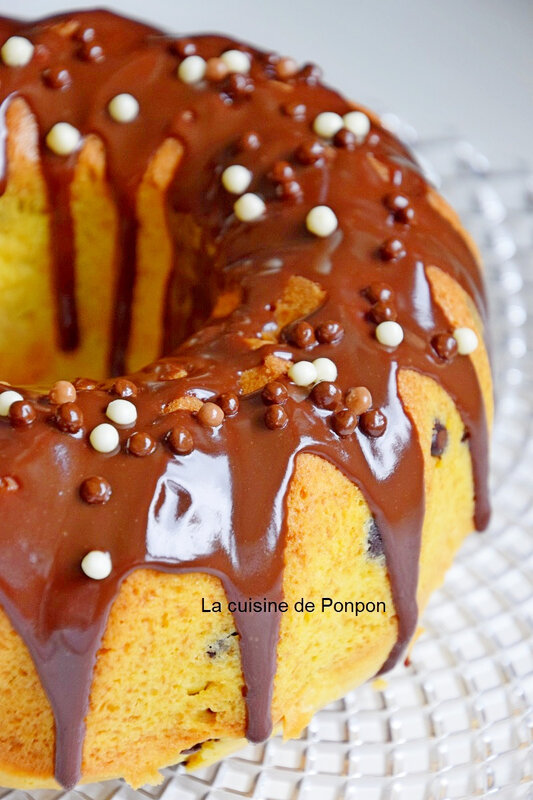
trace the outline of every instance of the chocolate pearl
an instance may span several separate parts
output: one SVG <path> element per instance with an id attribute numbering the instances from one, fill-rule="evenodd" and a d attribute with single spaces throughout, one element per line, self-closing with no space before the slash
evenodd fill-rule
<path id="1" fill-rule="evenodd" d="M 112 392 L 122 398 L 131 397 L 137 396 L 138 392 L 138 388 L 135 383 L 125 378 L 118 378 L 114 383 L 112 387 Z"/>
<path id="2" fill-rule="evenodd" d="M 340 342 L 344 335 L 344 329 L 341 324 L 335 321 L 330 320 L 319 324 L 315 330 L 317 340 L 322 344 L 336 344 Z"/>
<path id="3" fill-rule="evenodd" d="M 153 453 L 156 448 L 156 442 L 150 435 L 144 432 L 134 432 L 129 438 L 127 444 L 128 451 L 133 455 L 140 457 L 144 457 Z"/>
<path id="4" fill-rule="evenodd" d="M 281 183 L 292 180 L 294 177 L 294 170 L 288 161 L 279 161 L 274 164 L 270 174 L 271 179 L 277 183 Z"/>
<path id="5" fill-rule="evenodd" d="M 216 82 L 223 80 L 228 75 L 228 68 L 222 59 L 214 57 L 207 60 L 206 65 L 206 70 L 205 75 L 206 79 Z"/>
<path id="6" fill-rule="evenodd" d="M 233 73 L 224 82 L 223 90 L 226 95 L 233 99 L 242 99 L 251 94 L 255 89 L 255 82 L 249 77 L 239 73 Z"/>
<path id="7" fill-rule="evenodd" d="M 42 74 L 44 83 L 50 88 L 58 90 L 68 89 L 72 83 L 72 79 L 70 74 L 66 68 L 62 66 L 56 66 L 45 69 Z"/>
<path id="8" fill-rule="evenodd" d="M 188 455 L 194 448 L 194 442 L 191 434 L 187 428 L 180 426 L 176 426 L 170 430 L 167 439 L 168 443 L 173 452 L 179 455 Z"/>
<path id="9" fill-rule="evenodd" d="M 358 417 L 349 409 L 344 409 L 334 414 L 332 420 L 332 426 L 337 434 L 342 437 L 347 437 L 354 433 L 358 423 Z"/>
<path id="10" fill-rule="evenodd" d="M 261 140 L 258 134 L 254 131 L 248 131 L 242 135 L 238 141 L 237 146 L 237 150 L 241 152 L 257 150 L 261 144 Z"/>
<path id="11" fill-rule="evenodd" d="M 393 291 L 391 287 L 385 283 L 379 282 L 374 282 L 364 289 L 364 293 L 370 302 L 375 303 L 380 301 L 385 302 L 391 301 L 393 297 Z"/>
<path id="12" fill-rule="evenodd" d="M 414 217 L 414 209 L 409 205 L 409 200 L 405 195 L 397 194 L 389 194 L 384 199 L 385 206 L 393 213 L 395 221 L 406 224 L 413 222 Z"/>
<path id="13" fill-rule="evenodd" d="M 321 79 L 323 74 L 321 69 L 318 65 L 311 63 L 306 63 L 299 71 L 297 75 L 299 80 L 308 84 L 309 85 L 316 85 Z"/>
<path id="14" fill-rule="evenodd" d="M 188 39 L 181 39 L 174 42 L 170 45 L 170 50 L 181 58 L 184 58 L 196 54 L 197 49 L 195 43 Z"/>
<path id="15" fill-rule="evenodd" d="M 288 423 L 288 416 L 282 405 L 274 404 L 268 407 L 265 411 L 264 417 L 266 426 L 272 430 L 285 428 Z"/>
<path id="16" fill-rule="evenodd" d="M 11 425 L 14 427 L 23 427 L 30 426 L 37 418 L 36 412 L 32 404 L 25 400 L 20 400 L 12 403 L 9 409 L 9 414 Z"/>
<path id="17" fill-rule="evenodd" d="M 316 339 L 313 327 L 308 323 L 304 321 L 300 321 L 289 328 L 288 333 L 289 341 L 297 347 L 303 349 L 309 348 L 316 344 Z"/>
<path id="18" fill-rule="evenodd" d="M 73 382 L 74 387 L 78 392 L 85 391 L 90 391 L 94 390 L 98 388 L 98 383 L 92 379 L 82 378 L 76 378 Z"/>
<path id="19" fill-rule="evenodd" d="M 382 322 L 391 320 L 394 321 L 397 319 L 397 312 L 390 304 L 383 301 L 379 301 L 373 305 L 369 313 L 370 318 L 377 324 Z"/>
<path id="20" fill-rule="evenodd" d="M 112 491 L 110 483 L 104 478 L 99 476 L 93 476 L 84 480 L 80 487 L 80 496 L 85 502 L 91 505 L 102 505 L 107 503 L 112 495 Z"/>
<path id="21" fill-rule="evenodd" d="M 448 432 L 444 425 L 438 421 L 435 422 L 432 433 L 431 450 L 431 455 L 434 457 L 440 458 L 443 454 L 446 448 L 448 441 Z"/>
<path id="22" fill-rule="evenodd" d="M 290 101 L 281 105 L 281 109 L 282 113 L 291 118 L 297 121 L 305 121 L 307 113 L 307 109 L 304 103 L 297 101 Z"/>
<path id="23" fill-rule="evenodd" d="M 102 46 L 93 40 L 82 42 L 78 54 L 79 58 L 85 61 L 97 63 L 103 61 L 105 56 Z"/>
<path id="24" fill-rule="evenodd" d="M 354 133 L 345 128 L 342 128 L 334 135 L 333 140 L 334 145 L 340 148 L 351 150 L 355 149 L 357 143 L 357 139 Z"/>
<path id="25" fill-rule="evenodd" d="M 56 411 L 56 425 L 61 431 L 69 433 L 76 433 L 83 427 L 83 414 L 80 408 L 76 403 L 68 402 L 59 406 Z"/>
<path id="26" fill-rule="evenodd" d="M 205 427 L 217 427 L 221 425 L 224 419 L 224 412 L 219 406 L 212 402 L 207 401 L 203 404 L 197 414 L 198 421 Z"/>
<path id="27" fill-rule="evenodd" d="M 279 184 L 276 188 L 276 194 L 283 200 L 295 200 L 302 197 L 303 195 L 302 189 L 300 185 L 297 181 L 291 180 Z"/>
<path id="28" fill-rule="evenodd" d="M 346 394 L 345 399 L 346 406 L 356 414 L 359 416 L 367 411 L 372 406 L 372 397 L 370 391 L 364 386 L 350 388 Z"/>
<path id="29" fill-rule="evenodd" d="M 277 63 L 275 67 L 276 76 L 282 80 L 286 80 L 292 77 L 296 74 L 298 70 L 298 66 L 297 62 L 293 59 L 289 57 L 285 57 L 280 59 Z"/>
<path id="30" fill-rule="evenodd" d="M 88 42 L 92 41 L 95 37 L 95 32 L 94 28 L 90 27 L 83 27 L 79 26 L 76 30 L 73 35 L 74 39 L 80 42 Z"/>
<path id="31" fill-rule="evenodd" d="M 377 438 L 383 435 L 387 426 L 387 420 L 384 414 L 378 409 L 374 409 L 363 413 L 360 417 L 360 427 L 364 434 L 372 438 Z"/>
<path id="32" fill-rule="evenodd" d="M 226 392 L 221 394 L 220 394 L 216 401 L 222 410 L 225 416 L 230 417 L 234 416 L 238 413 L 239 407 L 239 397 L 233 392 Z"/>
<path id="33" fill-rule="evenodd" d="M 282 383 L 278 381 L 274 381 L 267 383 L 263 389 L 261 396 L 264 403 L 268 405 L 278 404 L 279 405 L 284 405 L 288 399 L 288 392 L 286 386 Z"/>
<path id="34" fill-rule="evenodd" d="M 342 393 L 339 387 L 334 383 L 327 381 L 322 381 L 313 387 L 311 394 L 311 399 L 319 408 L 329 410 L 338 410 L 342 405 Z"/>
<path id="35" fill-rule="evenodd" d="M 451 334 L 445 333 L 440 333 L 432 337 L 431 344 L 435 352 L 442 360 L 447 361 L 452 360 L 457 353 L 458 349 L 457 341 L 455 339 Z"/>
<path id="36" fill-rule="evenodd" d="M 0 476 L 0 494 L 13 492 L 18 490 L 20 487 L 18 480 L 12 476 L 9 475 L 5 476 Z"/>
<path id="37" fill-rule="evenodd" d="M 406 256 L 406 251 L 403 243 L 400 239 L 392 237 L 384 241 L 379 249 L 379 254 L 382 260 L 387 261 L 397 261 Z"/>
<path id="38" fill-rule="evenodd" d="M 322 143 L 318 141 L 314 141 L 310 142 L 305 142 L 300 145 L 295 152 L 295 158 L 302 164 L 308 166 L 314 164 L 324 157 L 325 149 Z"/>
<path id="39" fill-rule="evenodd" d="M 58 405 L 68 402 L 74 402 L 76 399 L 77 393 L 73 384 L 68 381 L 60 380 L 55 383 L 50 390 L 49 397 L 51 403 Z"/>

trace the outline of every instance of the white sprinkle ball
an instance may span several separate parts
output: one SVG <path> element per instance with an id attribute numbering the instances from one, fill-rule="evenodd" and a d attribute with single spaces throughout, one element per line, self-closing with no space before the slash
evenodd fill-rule
<path id="1" fill-rule="evenodd" d="M 81 561 L 81 568 L 87 577 L 96 580 L 101 580 L 106 578 L 111 574 L 112 568 L 112 563 L 110 554 L 106 551 L 93 550 L 87 553 Z"/>
<path id="2" fill-rule="evenodd" d="M 1 58 L 5 65 L 12 67 L 19 67 L 27 65 L 32 58 L 34 51 L 34 46 L 28 39 L 18 36 L 12 36 L 6 40 L 0 51 Z"/>
<path id="3" fill-rule="evenodd" d="M 101 423 L 92 430 L 89 437 L 90 442 L 93 448 L 98 452 L 105 453 L 109 453 L 113 451 L 118 447 L 119 441 L 119 435 L 117 430 L 110 423 Z"/>
<path id="4" fill-rule="evenodd" d="M 108 105 L 108 111 L 112 119 L 121 123 L 127 123 L 136 119 L 139 113 L 139 104 L 136 98 L 132 95 L 128 93 L 121 93 L 112 98 Z"/>
<path id="5" fill-rule="evenodd" d="M 135 405 L 130 401 L 123 399 L 115 399 L 108 404 L 106 411 L 107 417 L 117 424 L 125 425 L 132 424 L 137 420 L 137 410 Z"/>
<path id="6" fill-rule="evenodd" d="M 475 331 L 468 327 L 460 327 L 454 330 L 453 335 L 457 343 L 458 349 L 458 353 L 461 355 L 468 355 L 472 353 L 477 349 L 479 341 Z"/>
<path id="7" fill-rule="evenodd" d="M 228 166 L 222 173 L 221 180 L 224 187 L 227 191 L 233 194 L 240 194 L 244 193 L 251 183 L 252 177 L 251 171 L 239 164 Z"/>
<path id="8" fill-rule="evenodd" d="M 317 376 L 316 381 L 326 381 L 333 382 L 336 380 L 338 373 L 336 365 L 331 359 L 324 357 L 316 358 L 312 363 L 316 370 Z"/>
<path id="9" fill-rule="evenodd" d="M 0 416 L 8 416 L 10 407 L 14 402 L 24 400 L 23 396 L 19 393 L 13 390 L 8 390 L 0 393 Z"/>
<path id="10" fill-rule="evenodd" d="M 62 156 L 70 155 L 79 148 L 81 140 L 81 135 L 78 129 L 66 122 L 58 122 L 51 128 L 46 137 L 46 143 L 49 149 L 56 154 Z"/>
<path id="11" fill-rule="evenodd" d="M 331 138 L 340 130 L 344 127 L 344 122 L 342 117 L 338 114 L 334 112 L 323 112 L 318 114 L 313 123 L 313 129 L 316 134 L 324 138 Z"/>
<path id="12" fill-rule="evenodd" d="M 358 111 L 352 111 L 344 115 L 343 120 L 344 126 L 360 140 L 363 140 L 369 133 L 371 125 L 370 120 L 364 112 Z"/>
<path id="13" fill-rule="evenodd" d="M 220 57 L 230 73 L 236 73 L 245 74 L 250 71 L 251 63 L 249 55 L 244 52 L 234 49 L 225 51 Z"/>
<path id="14" fill-rule="evenodd" d="M 289 378 L 298 386 L 309 386 L 317 381 L 317 370 L 315 366 L 312 362 L 303 360 L 296 363 L 291 366 L 288 371 Z"/>
<path id="15" fill-rule="evenodd" d="M 180 64 L 178 68 L 178 76 L 181 81 L 188 84 L 192 84 L 200 81 L 204 78 L 206 70 L 206 61 L 201 57 L 197 55 L 192 55 L 185 58 Z"/>
<path id="16" fill-rule="evenodd" d="M 388 320 L 383 322 L 378 325 L 375 332 L 377 340 L 383 345 L 391 347 L 396 347 L 403 341 L 404 335 L 403 328 L 397 322 Z"/>
<path id="17" fill-rule="evenodd" d="M 306 217 L 306 226 L 309 232 L 321 238 L 327 237 L 335 231 L 338 225 L 337 217 L 330 207 L 322 205 L 313 208 L 309 211 Z"/>
<path id="18" fill-rule="evenodd" d="M 247 222 L 259 219 L 264 213 L 266 209 L 265 203 L 258 195 L 251 193 L 246 193 L 239 198 L 234 204 L 234 211 L 236 216 L 240 221 Z"/>

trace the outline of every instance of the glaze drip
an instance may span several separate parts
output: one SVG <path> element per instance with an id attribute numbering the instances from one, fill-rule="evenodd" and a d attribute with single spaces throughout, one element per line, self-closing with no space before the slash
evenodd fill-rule
<path id="1" fill-rule="evenodd" d="M 434 334 L 449 331 L 449 323 L 432 297 L 425 269 L 434 264 L 455 279 L 485 317 L 483 286 L 477 264 L 463 239 L 427 200 L 428 186 L 409 153 L 390 133 L 375 124 L 363 142 L 338 136 L 338 146 L 316 147 L 311 122 L 323 110 L 345 115 L 352 107 L 306 68 L 284 81 L 277 81 L 274 57 L 245 46 L 253 64 L 248 79 L 186 85 L 177 79 L 176 41 L 147 26 L 104 12 L 80 12 L 30 25 L 0 19 L 0 36 L 25 35 L 35 44 L 35 56 L 25 68 L 1 67 L 2 136 L 5 140 L 5 110 L 13 96 L 23 96 L 35 115 L 41 134 L 41 162 L 48 190 L 59 340 L 64 350 L 75 349 L 79 341 L 75 296 L 74 237 L 69 195 L 77 154 L 63 158 L 46 150 L 44 135 L 57 121 L 68 121 L 84 135 L 95 134 L 105 143 L 108 176 L 121 221 L 117 251 L 117 292 L 110 373 L 123 370 L 130 329 L 136 258 L 136 193 L 153 155 L 168 137 L 180 140 L 185 153 L 168 191 L 169 231 L 177 214 L 191 216 L 213 246 L 214 257 L 198 266 L 206 285 L 196 287 L 196 319 L 180 322 L 167 304 L 167 356 L 128 378 L 138 386 L 136 426 L 120 433 L 121 449 L 106 456 L 93 451 L 87 433 L 103 421 L 113 380 L 77 394 L 84 421 L 83 431 L 69 436 L 50 423 L 50 399 L 36 391 L 22 390 L 38 411 L 38 419 L 26 434 L 0 422 L 1 474 L 15 470 L 21 488 L 2 501 L 0 602 L 30 651 L 54 711 L 56 726 L 56 779 L 65 787 L 73 787 L 81 776 L 84 725 L 95 659 L 111 606 L 125 577 L 140 566 L 171 572 L 205 571 L 220 577 L 229 599 L 281 598 L 288 489 L 297 456 L 305 451 L 326 458 L 363 491 L 379 532 L 398 618 L 398 640 L 382 669 L 389 669 L 402 655 L 417 622 L 416 592 L 424 502 L 424 463 L 417 432 L 398 395 L 398 372 L 408 368 L 438 380 L 456 403 L 468 434 L 475 484 L 475 524 L 481 530 L 487 523 L 487 433 L 483 400 L 471 359 L 462 356 L 443 363 L 429 344 Z M 258 393 L 240 397 L 239 411 L 219 428 L 201 427 L 187 411 L 163 412 L 176 397 L 217 398 L 221 393 L 237 391 L 243 371 L 260 365 L 268 353 L 284 359 L 334 358 L 341 389 L 366 385 L 388 421 L 383 435 L 372 439 L 359 429 L 345 439 L 333 431 L 330 412 L 319 408 L 288 382 L 287 427 L 271 430 L 264 423 L 265 406 Z M 272 730 L 271 707 L 280 614 L 237 614 L 247 707 L 247 735 L 252 742 L 266 739 Z M 299 276 L 322 286 L 327 299 L 306 318 L 315 328 L 333 320 L 345 331 L 340 341 L 313 344 L 312 357 L 281 334 L 278 342 L 251 351 L 244 341 L 275 327 L 273 310 L 291 276 Z M 252 189 L 266 200 L 266 214 L 255 223 L 239 223 L 231 211 L 234 199 L 220 188 L 221 170 L 236 160 L 252 171 Z M 366 287 L 377 282 L 387 283 L 405 340 L 394 350 L 376 342 Z M 205 302 L 239 284 L 243 294 L 239 307 L 223 320 L 209 320 L 197 334 L 182 342 L 208 315 Z M 304 226 L 308 210 L 326 203 L 338 216 L 338 230 L 325 240 L 311 236 Z M 114 571 L 105 581 L 88 581 L 79 568 L 83 556 L 91 549 L 110 551 Z M 132 93 L 139 101 L 139 117 L 127 125 L 117 125 L 106 113 L 107 102 L 120 91 Z M 90 475 L 103 476 L 113 489 L 109 501 L 95 508 L 79 497 L 79 485 Z M 206 60 L 241 45 L 221 36 L 196 36 L 196 50 Z M 186 456 L 173 454 L 166 437 L 174 424 L 193 430 L 194 450 Z M 146 458 L 135 458 L 125 445 L 134 429 L 149 434 L 157 446 Z M 298 186 L 279 192 L 269 175 L 276 162 L 290 161 Z M 42 83 L 43 69 L 67 67 L 70 87 L 53 91 Z M 88 61 L 82 33 L 93 28 L 102 57 Z M 165 370 L 184 367 L 185 377 L 165 381 Z M 402 193 L 413 213 L 406 214 L 390 195 Z M 243 133 L 259 140 L 259 147 L 242 147 Z"/>

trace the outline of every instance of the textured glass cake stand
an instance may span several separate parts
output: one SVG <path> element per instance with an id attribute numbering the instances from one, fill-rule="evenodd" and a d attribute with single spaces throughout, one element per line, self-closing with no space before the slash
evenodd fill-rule
<path id="1" fill-rule="evenodd" d="M 264 745 L 252 746 L 214 766 L 187 775 L 181 766 L 165 770 L 163 784 L 134 791 L 120 780 L 88 786 L 69 793 L 69 800 L 232 800 L 239 797 L 266 800 L 442 800 L 490 796 L 510 800 L 533 797 L 533 174 L 521 164 L 506 170 L 492 169 L 486 159 L 464 140 L 455 136 L 422 141 L 395 117 L 387 114 L 384 120 L 412 146 L 432 180 L 456 208 L 483 251 L 488 275 L 497 407 L 492 466 L 494 516 L 488 534 L 470 536 L 440 590 L 434 596 L 423 618 L 425 632 L 413 648 L 410 666 L 396 668 L 381 691 L 367 684 L 316 715 L 300 740 L 283 743 L 278 736 Z M 53 800 L 60 794 L 52 791 L 27 792 L 0 790 L 0 800 Z"/>

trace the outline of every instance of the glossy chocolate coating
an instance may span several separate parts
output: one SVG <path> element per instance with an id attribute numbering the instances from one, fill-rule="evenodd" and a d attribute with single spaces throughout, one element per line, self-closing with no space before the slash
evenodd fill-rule
<path id="1" fill-rule="evenodd" d="M 397 394 L 398 369 L 409 368 L 436 379 L 449 392 L 463 418 L 473 459 L 477 528 L 487 525 L 487 431 L 481 391 L 470 358 L 460 357 L 442 364 L 429 342 L 449 325 L 432 298 L 423 266 L 437 263 L 468 292 L 484 316 L 483 290 L 478 268 L 464 240 L 427 201 L 427 184 L 409 153 L 389 132 L 374 124 L 371 137 L 351 148 L 318 143 L 311 122 L 322 110 L 345 114 L 353 108 L 344 98 L 320 83 L 318 71 L 310 65 L 282 82 L 274 80 L 267 55 L 246 46 L 252 58 L 250 75 L 188 85 L 177 79 L 181 40 L 105 11 L 72 13 L 33 24 L 0 19 L 0 42 L 12 35 L 27 36 L 37 48 L 28 66 L 14 69 L 0 64 L 0 137 L 6 140 L 5 112 L 13 95 L 27 99 L 41 131 L 41 161 L 48 189 L 59 337 L 65 351 L 78 347 L 73 224 L 67 209 L 76 156 L 57 157 L 43 144 L 46 133 L 58 121 L 67 120 L 83 134 L 96 133 L 105 143 L 108 176 L 121 219 L 117 294 L 110 374 L 120 374 L 128 341 L 136 258 L 136 192 L 151 157 L 166 138 L 176 137 L 186 152 L 168 191 L 168 208 L 192 215 L 215 248 L 217 270 L 198 262 L 198 285 L 206 284 L 189 320 L 180 322 L 168 314 L 167 357 L 129 378 L 138 388 L 136 430 L 147 431 L 160 443 L 176 425 L 191 432 L 194 447 L 186 456 L 160 445 L 149 458 L 132 458 L 126 447 L 132 430 L 120 430 L 121 450 L 111 457 L 92 450 L 87 434 L 102 421 L 114 379 L 78 393 L 76 404 L 83 416 L 83 430 L 69 435 L 50 421 L 50 407 L 36 391 L 20 390 L 37 408 L 37 420 L 25 433 L 0 420 L 0 475 L 14 476 L 20 490 L 2 494 L 0 602 L 30 650 L 56 719 L 56 779 L 67 788 L 79 781 L 84 728 L 94 663 L 111 606 L 125 577 L 140 566 L 171 572 L 203 571 L 220 576 L 229 600 L 257 596 L 281 599 L 287 491 L 298 453 L 316 453 L 332 463 L 362 489 L 379 531 L 399 621 L 398 640 L 382 669 L 390 668 L 403 653 L 417 622 L 416 592 L 421 529 L 424 516 L 423 458 L 417 433 Z M 273 318 L 271 300 L 279 298 L 291 274 L 317 281 L 327 293 L 326 301 L 308 320 L 315 327 L 335 319 L 345 333 L 337 344 L 317 344 L 312 356 L 335 358 L 340 390 L 365 385 L 388 420 L 383 436 L 371 440 L 358 428 L 346 439 L 336 434 L 330 416 L 304 397 L 290 397 L 284 407 L 289 423 L 275 433 L 266 426 L 260 393 L 240 398 L 239 412 L 216 429 L 200 425 L 186 410 L 163 414 L 166 404 L 186 393 L 207 401 L 238 390 L 239 375 L 272 352 L 298 359 L 302 354 L 286 343 L 249 351 L 242 346 L 247 337 L 256 338 Z M 247 693 L 247 737 L 255 742 L 269 737 L 279 614 L 235 613 Z M 240 223 L 233 217 L 232 199 L 221 187 L 219 173 L 233 162 L 249 167 L 268 208 L 260 222 Z M 381 281 L 391 286 L 406 339 L 394 351 L 377 344 L 363 289 Z M 206 320 L 217 293 L 236 279 L 246 287 L 241 306 L 225 319 L 213 321 L 189 342 L 179 340 Z M 327 239 L 315 238 L 306 231 L 305 214 L 318 204 L 328 204 L 338 217 L 339 229 Z M 80 568 L 81 559 L 90 549 L 110 551 L 114 572 L 104 581 L 89 581 Z M 298 203 L 280 199 L 269 175 L 279 161 L 290 163 L 301 192 Z M 79 497 L 79 487 L 86 478 L 103 473 L 114 491 L 111 503 L 91 506 Z M 117 125 L 105 110 L 110 99 L 120 92 L 129 92 L 140 102 L 137 120 Z M 198 36 L 181 41 L 207 60 L 239 45 L 224 36 Z M 379 255 L 383 241 L 399 235 L 405 250 L 400 266 L 385 263 Z M 370 153 L 396 177 L 387 184 L 374 168 Z M 49 84 L 60 69 L 69 73 L 63 87 Z M 188 375 L 169 381 L 168 370 L 182 365 Z M 74 34 L 61 33 L 61 22 L 73 24 Z M 27 555 L 39 551 L 39 570 Z M 82 34 L 90 28 L 96 32 L 88 42 Z"/>

